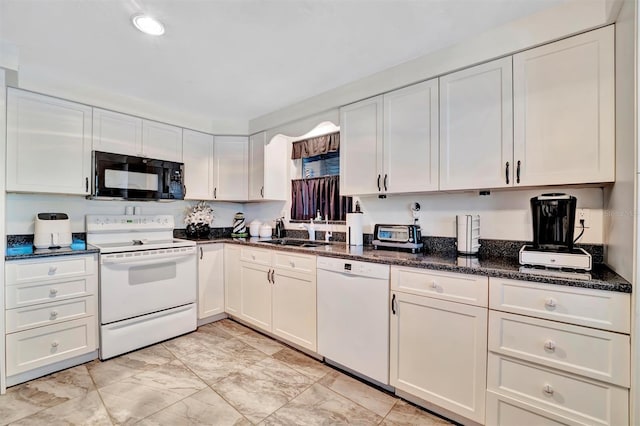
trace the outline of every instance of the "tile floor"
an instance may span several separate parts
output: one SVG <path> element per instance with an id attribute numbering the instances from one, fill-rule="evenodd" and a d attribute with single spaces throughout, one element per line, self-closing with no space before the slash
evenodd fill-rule
<path id="1" fill-rule="evenodd" d="M 335 424 L 382 425 L 448 425 L 446 421 L 350 377 L 299 352 L 230 320 L 223 320 L 201 327 L 195 332 L 103 362 L 98 360 L 9 388 L 6 395 L 0 396 L 0 424 L 31 425 L 105 425 L 138 423 L 142 425 L 252 425 L 331 425 Z"/>

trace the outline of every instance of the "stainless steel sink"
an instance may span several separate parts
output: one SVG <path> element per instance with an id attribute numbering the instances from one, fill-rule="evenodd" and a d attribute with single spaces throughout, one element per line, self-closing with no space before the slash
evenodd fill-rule
<path id="1" fill-rule="evenodd" d="M 266 243 L 276 245 L 288 246 L 292 246 L 304 248 L 311 248 L 328 245 L 332 244 L 329 242 L 316 241 L 306 240 L 292 239 L 280 238 L 282 239 L 263 240 L 259 242 Z"/>

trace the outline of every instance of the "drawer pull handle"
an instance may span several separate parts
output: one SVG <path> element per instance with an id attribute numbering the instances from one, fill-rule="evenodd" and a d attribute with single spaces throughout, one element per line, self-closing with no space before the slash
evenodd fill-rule
<path id="1" fill-rule="evenodd" d="M 554 341 L 552 340 L 547 340 L 544 344 L 545 351 L 546 350 L 550 352 L 554 352 L 556 348 L 556 345 Z"/>
<path id="2" fill-rule="evenodd" d="M 543 387 L 543 391 L 545 394 L 550 396 L 554 394 L 554 390 L 551 385 L 546 385 Z"/>
<path id="3" fill-rule="evenodd" d="M 57 267 L 55 266 L 50 266 L 49 268 L 48 275 L 54 275 L 56 273 L 57 269 Z"/>
<path id="4" fill-rule="evenodd" d="M 58 292 L 59 291 L 55 288 L 51 288 L 50 291 L 50 295 L 52 296 L 56 296 Z"/>
<path id="5" fill-rule="evenodd" d="M 438 286 L 436 282 L 437 281 L 432 281 L 431 284 L 431 288 L 435 290 L 436 288 L 437 290 Z"/>
<path id="6" fill-rule="evenodd" d="M 545 300 L 545 306 L 550 309 L 555 309 L 555 308 L 557 305 L 557 303 L 555 299 L 551 297 L 550 297 Z"/>
<path id="7" fill-rule="evenodd" d="M 56 311 L 51 311 L 50 316 L 52 316 L 50 317 L 54 319 L 58 316 L 58 312 Z"/>
<path id="8" fill-rule="evenodd" d="M 256 259 L 255 255 L 252 254 L 251 256 L 253 261 L 254 260 Z"/>
<path id="9" fill-rule="evenodd" d="M 294 261 L 290 261 L 290 263 L 291 267 L 295 268 L 295 262 Z"/>
<path id="10" fill-rule="evenodd" d="M 53 341 L 51 344 L 52 349 L 53 348 L 57 348 L 59 344 L 57 341 Z"/>

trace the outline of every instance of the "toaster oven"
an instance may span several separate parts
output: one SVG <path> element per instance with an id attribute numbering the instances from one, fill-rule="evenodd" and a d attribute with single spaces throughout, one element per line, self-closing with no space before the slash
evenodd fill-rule
<path id="1" fill-rule="evenodd" d="M 374 228 L 374 235 L 373 244 L 375 249 L 384 248 L 408 250 L 414 253 L 420 250 L 423 246 L 420 227 L 417 225 L 408 225 L 376 224 Z"/>

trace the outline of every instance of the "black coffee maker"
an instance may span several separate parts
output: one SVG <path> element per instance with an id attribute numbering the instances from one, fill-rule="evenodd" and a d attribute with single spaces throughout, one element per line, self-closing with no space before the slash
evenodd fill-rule
<path id="1" fill-rule="evenodd" d="M 561 193 L 550 193 L 531 198 L 530 202 L 533 222 L 533 249 L 545 251 L 545 250 L 562 252 L 565 251 L 572 251 L 574 242 L 574 232 L 576 208 L 577 201 L 576 197 Z"/>

